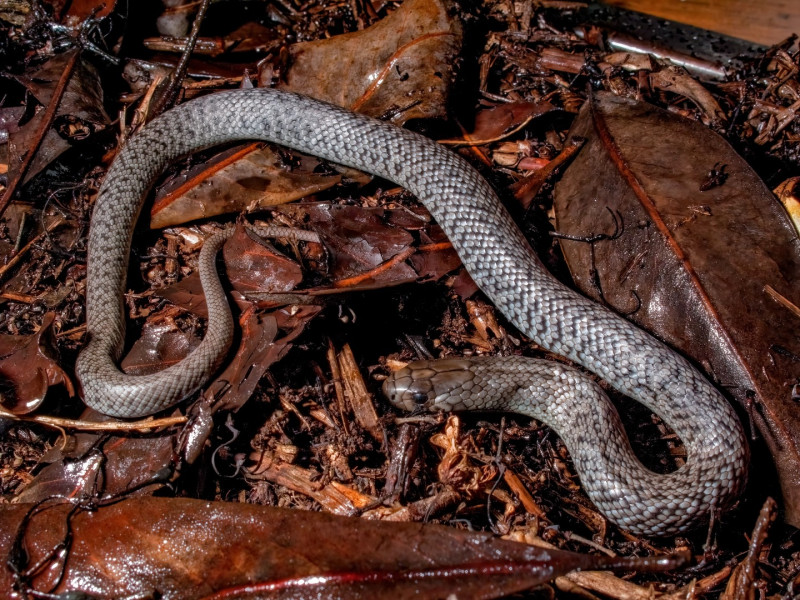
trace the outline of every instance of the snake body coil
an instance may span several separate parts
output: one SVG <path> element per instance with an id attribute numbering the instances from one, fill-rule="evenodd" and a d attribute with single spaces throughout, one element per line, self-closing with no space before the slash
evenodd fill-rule
<path id="1" fill-rule="evenodd" d="M 616 445 L 621 435 L 613 418 L 589 426 L 580 411 L 607 410 L 577 403 L 588 392 L 572 370 L 562 368 L 543 376 L 551 382 L 536 388 L 551 391 L 572 402 L 571 414 L 555 423 L 566 439 L 581 439 L 580 452 L 596 443 L 598 451 L 575 463 L 587 465 L 579 473 L 591 496 L 601 510 L 624 527 L 643 534 L 674 533 L 703 519 L 712 507 L 726 505 L 740 490 L 746 472 L 747 450 L 741 425 L 725 399 L 683 358 L 624 319 L 568 289 L 547 272 L 486 181 L 462 158 L 420 135 L 297 94 L 263 89 L 219 93 L 186 103 L 156 118 L 126 144 L 110 169 L 98 197 L 91 222 L 87 284 L 87 326 L 89 340 L 76 365 L 86 403 L 102 413 L 133 418 L 163 410 L 189 395 L 205 382 L 225 355 L 231 342 L 232 322 L 227 300 L 216 275 L 214 256 L 225 235 L 211 241 L 201 254 L 199 267 L 209 313 L 206 335 L 199 347 L 177 365 L 147 376 L 127 376 L 116 366 L 124 341 L 124 316 L 122 304 L 132 232 L 148 189 L 169 161 L 200 149 L 227 142 L 250 139 L 270 141 L 369 172 L 403 186 L 417 196 L 443 228 L 471 276 L 502 313 L 524 333 L 543 347 L 577 362 L 661 416 L 681 436 L 689 452 L 687 464 L 671 475 L 646 477 L 638 471 L 619 476 L 631 468 L 624 449 Z M 550 423 L 546 407 L 539 418 Z"/>

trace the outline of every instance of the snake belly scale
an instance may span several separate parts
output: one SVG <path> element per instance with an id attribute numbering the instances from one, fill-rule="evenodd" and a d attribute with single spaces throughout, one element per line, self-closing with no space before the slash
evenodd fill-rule
<path id="1" fill-rule="evenodd" d="M 626 448 L 627 440 L 613 416 L 594 420 L 587 415 L 608 410 L 599 400 L 582 374 L 559 365 L 530 369 L 528 387 L 540 397 L 554 393 L 552 407 L 570 407 L 564 418 L 551 416 L 543 399 L 536 417 L 554 425 L 574 454 L 598 444 L 588 456 L 574 457 L 591 500 L 612 520 L 637 534 L 658 535 L 678 532 L 705 519 L 712 508 L 726 505 L 742 490 L 748 456 L 743 430 L 732 408 L 714 387 L 681 356 L 619 316 L 572 291 L 549 274 L 486 181 L 463 158 L 418 134 L 293 93 L 266 89 L 221 92 L 185 103 L 153 120 L 124 145 L 105 178 L 94 209 L 89 236 L 86 302 L 88 341 L 75 366 L 87 404 L 105 414 L 133 418 L 163 410 L 195 392 L 219 366 L 231 344 L 233 326 L 228 301 L 217 277 L 214 256 L 227 233 L 208 241 L 198 263 L 209 315 L 206 335 L 200 345 L 180 363 L 146 376 L 127 376 L 116 366 L 124 343 L 125 323 L 122 302 L 133 230 L 149 187 L 170 161 L 206 147 L 239 140 L 265 140 L 372 173 L 408 189 L 419 198 L 446 233 L 469 273 L 485 294 L 519 330 L 546 349 L 575 361 L 662 417 L 682 439 L 689 453 L 686 465 L 670 475 L 656 476 L 644 469 Z M 441 402 L 437 408 L 485 408 L 479 396 L 465 404 Z M 513 367 L 501 366 L 500 380 L 521 369 L 515 359 L 508 359 Z M 504 404 L 501 408 L 526 411 L 523 400 Z"/>

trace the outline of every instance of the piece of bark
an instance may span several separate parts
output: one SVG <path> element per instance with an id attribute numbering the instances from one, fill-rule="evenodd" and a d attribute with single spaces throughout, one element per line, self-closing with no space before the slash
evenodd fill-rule
<path id="1" fill-rule="evenodd" d="M 788 179 L 781 183 L 773 190 L 787 211 L 799 235 L 800 235 L 800 176 L 796 176 Z"/>
<path id="2" fill-rule="evenodd" d="M 603 94 L 587 102 L 570 133 L 588 140 L 555 189 L 556 228 L 559 233 L 583 237 L 614 233 L 614 213 L 624 222 L 620 236 L 591 244 L 563 239 L 559 241 L 576 284 L 587 294 L 610 305 L 696 361 L 722 389 L 746 406 L 770 449 L 778 469 L 788 522 L 800 526 L 800 406 L 791 394 L 800 377 L 800 319 L 771 290 L 795 306 L 800 302 L 797 283 L 800 279 L 800 243 L 786 212 L 746 162 L 720 137 L 702 125 L 644 103 Z"/>
<path id="3" fill-rule="evenodd" d="M 356 421 L 377 440 L 382 443 L 385 437 L 384 432 L 373 403 L 373 397 L 368 390 L 350 346 L 347 343 L 337 355 L 338 366 L 343 380 L 345 397 L 348 399 L 353 411 Z"/>
<path id="4" fill-rule="evenodd" d="M 342 516 L 355 516 L 368 507 L 378 503 L 378 499 L 366 494 L 336 480 L 326 482 L 321 473 L 317 471 L 254 454 L 252 457 L 256 465 L 244 473 L 247 479 L 252 482 L 261 480 L 284 486 L 289 489 L 309 497 L 321 505 L 326 512 Z"/>

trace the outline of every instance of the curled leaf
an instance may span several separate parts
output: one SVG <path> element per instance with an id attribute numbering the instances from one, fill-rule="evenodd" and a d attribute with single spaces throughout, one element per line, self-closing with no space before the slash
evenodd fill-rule
<path id="1" fill-rule="evenodd" d="M 26 414 L 36 410 L 43 400 L 50 386 L 63 385 L 71 396 L 74 395 L 74 387 L 69 377 L 54 359 L 54 351 L 50 338 L 55 317 L 54 313 L 47 313 L 38 332 L 29 336 L 0 335 L 0 376 L 11 384 L 11 393 L 2 395 L 2 405 L 8 410 L 16 414 Z"/>

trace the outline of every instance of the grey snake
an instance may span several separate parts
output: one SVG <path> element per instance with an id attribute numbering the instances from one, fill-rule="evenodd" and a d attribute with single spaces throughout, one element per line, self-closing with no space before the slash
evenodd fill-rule
<path id="1" fill-rule="evenodd" d="M 606 516 L 631 532 L 648 535 L 674 534 L 707 519 L 710 509 L 728 506 L 742 489 L 749 455 L 742 427 L 727 401 L 687 360 L 613 312 L 575 293 L 550 275 L 486 181 L 462 157 L 415 133 L 297 94 L 264 88 L 218 93 L 185 103 L 154 119 L 126 143 L 114 161 L 98 194 L 89 233 L 86 300 L 88 341 L 75 366 L 87 404 L 105 414 L 128 418 L 152 414 L 181 401 L 198 389 L 220 365 L 231 345 L 233 324 L 227 298 L 216 274 L 215 253 L 230 232 L 226 231 L 207 241 L 198 261 L 208 309 L 207 331 L 200 345 L 180 363 L 150 375 L 132 376 L 122 373 L 117 365 L 124 344 L 125 324 L 122 300 L 134 227 L 150 186 L 169 162 L 200 149 L 238 140 L 266 140 L 371 173 L 400 185 L 416 195 L 442 227 L 474 281 L 510 322 L 536 343 L 579 364 L 655 412 L 680 436 L 688 452 L 687 464 L 671 474 L 657 475 L 645 469 L 632 453 L 615 411 L 599 387 L 577 370 L 560 364 L 509 357 L 489 361 L 412 365 L 392 375 L 384 386 L 395 403 L 410 408 L 423 405 L 436 409 L 499 409 L 526 413 L 553 426 L 568 446 L 587 494 Z"/>

